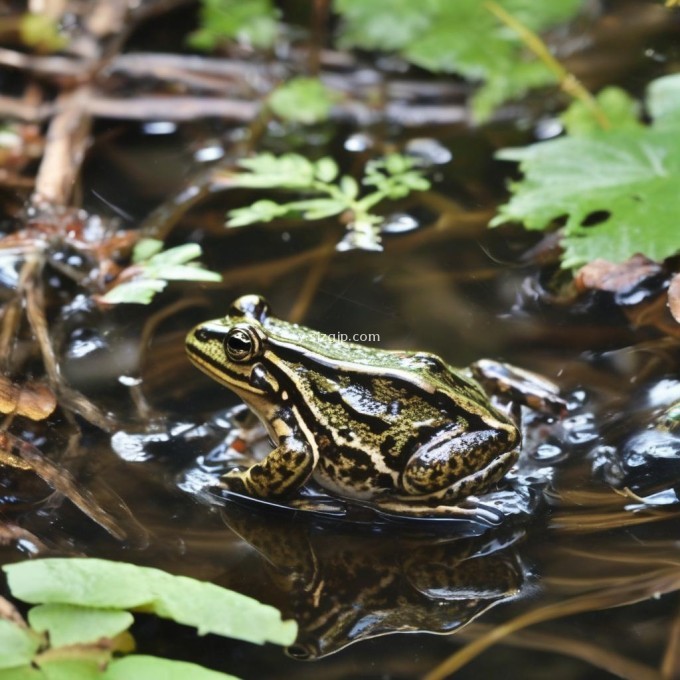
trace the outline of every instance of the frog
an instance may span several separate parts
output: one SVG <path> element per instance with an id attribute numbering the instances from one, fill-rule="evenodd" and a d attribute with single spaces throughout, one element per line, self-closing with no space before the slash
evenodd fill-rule
<path id="1" fill-rule="evenodd" d="M 541 396 L 549 410 L 564 406 L 556 386 L 537 375 L 484 359 L 468 369 L 456 369 L 433 353 L 384 349 L 343 341 L 298 324 L 276 318 L 264 297 L 249 293 L 234 300 L 224 317 L 200 323 L 186 335 L 186 351 L 192 364 L 235 393 L 262 421 L 275 447 L 264 458 L 246 469 L 234 468 L 220 478 L 226 490 L 258 499 L 274 500 L 292 497 L 311 480 L 333 495 L 371 505 L 386 512 L 414 516 L 456 515 L 458 503 L 494 487 L 517 462 L 521 443 L 521 431 L 512 412 L 494 403 L 477 378 L 488 375 L 491 386 L 509 383 L 499 378 L 507 375 L 516 376 L 511 392 L 514 398 L 525 388 L 526 402 L 535 405 Z"/>

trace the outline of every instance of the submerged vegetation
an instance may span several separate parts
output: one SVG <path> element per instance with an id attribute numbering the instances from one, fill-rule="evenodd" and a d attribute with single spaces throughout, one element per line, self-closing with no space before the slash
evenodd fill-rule
<path id="1" fill-rule="evenodd" d="M 8 585 L 0 606 L 0 678 L 225 678 L 240 662 L 251 676 L 297 677 L 295 662 L 228 643 L 217 657 L 178 626 L 166 633 L 149 613 L 226 638 L 287 645 L 290 657 L 312 659 L 397 630 L 457 633 L 420 645 L 416 669 L 409 646 L 380 641 L 352 646 L 334 669 L 389 675 L 404 656 L 415 674 L 442 679 L 502 640 L 520 650 L 549 650 L 623 677 L 672 678 L 680 674 L 676 635 L 680 576 L 674 557 L 680 471 L 680 227 L 680 85 L 675 48 L 680 11 L 663 2 L 588 3 L 581 0 L 322 0 L 312 3 L 278 3 L 267 0 L 170 0 L 66 2 L 30 14 L 5 8 L 0 17 L 0 284 L 1 542 Z M 233 508 L 211 487 L 226 465 L 262 443 L 236 412 L 214 414 L 224 404 L 187 366 L 182 342 L 188 327 L 222 314 L 238 293 L 278 296 L 283 316 L 334 332 L 355 328 L 383 332 L 385 347 L 437 350 L 453 363 L 493 352 L 559 379 L 571 403 L 567 417 L 548 423 L 529 415 L 524 427 L 528 467 L 514 470 L 488 513 L 499 526 L 488 540 L 380 524 L 343 522 L 332 499 L 312 513 L 303 505 Z M 653 616 L 655 641 L 628 637 L 645 616 Z M 255 592 L 277 610 L 234 591 Z M 163 563 L 165 572 L 126 563 Z M 197 657 L 202 666 L 161 658 Z M 166 572 L 196 573 L 203 583 Z M 173 642 L 149 645 L 165 633 Z"/>

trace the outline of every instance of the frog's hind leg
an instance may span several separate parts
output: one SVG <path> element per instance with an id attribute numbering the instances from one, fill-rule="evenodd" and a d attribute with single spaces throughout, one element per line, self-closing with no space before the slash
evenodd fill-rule
<path id="1" fill-rule="evenodd" d="M 383 499 L 375 499 L 374 504 L 378 509 L 388 513 L 414 517 L 457 517 L 480 520 L 485 513 L 491 515 L 487 518 L 492 524 L 498 522 L 498 514 L 495 510 L 470 504 L 463 506 L 455 505 L 482 491 L 492 484 L 500 481 L 519 456 L 519 449 L 514 449 L 499 455 L 485 468 L 460 479 L 446 487 L 430 493 L 417 496 L 400 496 Z"/>
<path id="2" fill-rule="evenodd" d="M 519 453 L 516 447 L 519 443 L 519 434 L 514 428 L 510 430 L 489 429 L 462 433 L 452 430 L 445 430 L 432 440 L 415 451 L 405 466 L 400 482 L 405 494 L 422 500 L 437 499 L 458 499 L 480 491 L 499 480 L 516 461 Z"/>

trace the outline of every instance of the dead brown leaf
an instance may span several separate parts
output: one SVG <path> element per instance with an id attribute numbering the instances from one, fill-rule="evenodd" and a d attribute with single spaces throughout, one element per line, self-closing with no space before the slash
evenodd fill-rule
<path id="1" fill-rule="evenodd" d="M 659 264 L 639 254 L 622 263 L 614 263 L 599 258 L 582 267 L 576 274 L 575 283 L 578 290 L 582 291 L 594 289 L 616 293 L 625 293 L 631 290 L 645 280 L 660 273 L 663 269 Z"/>

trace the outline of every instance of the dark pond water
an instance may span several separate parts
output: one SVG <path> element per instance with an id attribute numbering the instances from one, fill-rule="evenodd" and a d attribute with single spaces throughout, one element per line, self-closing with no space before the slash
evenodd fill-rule
<path id="1" fill-rule="evenodd" d="M 69 447 L 70 424 L 61 416 L 30 429 L 32 440 L 69 471 L 121 525 L 127 537 L 119 541 L 27 476 L 7 473 L 2 480 L 6 516 L 42 541 L 43 553 L 97 556 L 154 566 L 218 583 L 277 606 L 300 624 L 300 638 L 288 652 L 206 636 L 151 618 L 138 620 L 133 633 L 146 653 L 182 658 L 247 678 L 358 678 L 479 677 L 529 678 L 679 677 L 680 589 L 679 517 L 680 437 L 662 426 L 662 412 L 680 398 L 679 345 L 650 327 L 633 328 L 623 308 L 609 295 L 591 295 L 572 300 L 558 293 L 556 265 L 532 263 L 525 253 L 540 240 L 514 230 L 488 231 L 485 225 L 503 196 L 507 169 L 491 159 L 494 150 L 560 131 L 550 111 L 562 105 L 557 98 L 504 109 L 492 123 L 474 130 L 462 124 L 437 127 L 322 125 L 307 136 L 273 127 L 260 145 L 278 151 L 297 137 L 297 151 L 314 156 L 331 152 L 349 169 L 366 159 L 365 145 L 393 144 L 417 151 L 429 159 L 434 191 L 394 206 L 391 233 L 384 236 L 384 253 L 333 251 L 343 229 L 331 223 L 269 225 L 226 231 L 224 213 L 253 199 L 246 191 L 214 191 L 182 212 L 176 204 L 214 163 L 228 166 L 240 147 L 239 129 L 215 122 L 134 125 L 101 120 L 85 168 L 82 191 L 85 209 L 153 233 L 174 218 L 167 243 L 201 242 L 205 264 L 225 275 L 221 286 L 175 284 L 149 308 L 130 307 L 101 312 L 77 303 L 53 322 L 65 379 L 117 419 L 112 435 L 86 425 L 76 445 Z M 524 413 L 525 442 L 519 468 L 487 503 L 501 513 L 491 526 L 395 521 L 334 506 L 328 516 L 223 500 L 204 486 L 219 473 L 233 436 L 227 410 L 239 401 L 193 368 L 184 355 L 184 335 L 195 323 L 223 315 L 232 299 L 247 292 L 266 296 L 277 314 L 327 333 L 378 333 L 378 347 L 433 351 L 459 367 L 483 357 L 502 359 L 543 374 L 560 385 L 571 406 L 560 421 Z M 602 19 L 580 28 L 589 48 L 578 51 L 573 64 L 590 87 L 621 82 L 637 93 L 677 57 L 677 27 L 656 21 L 648 3 L 603 3 L 627 48 L 621 51 Z M 0 548 L 3 563 L 21 559 L 35 547 L 29 539 Z"/>

